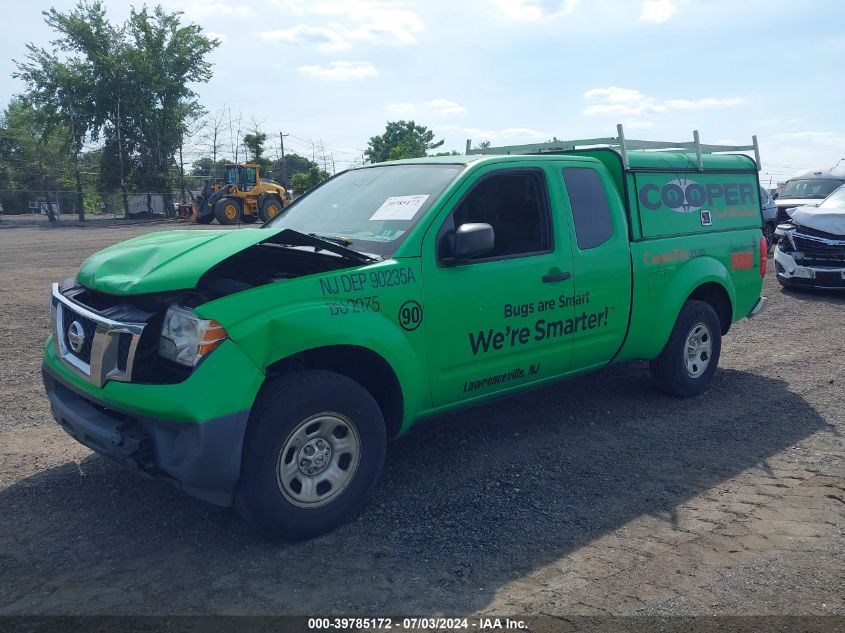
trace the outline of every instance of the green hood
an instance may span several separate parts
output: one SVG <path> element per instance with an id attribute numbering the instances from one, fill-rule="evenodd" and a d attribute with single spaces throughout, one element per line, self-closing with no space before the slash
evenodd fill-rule
<path id="1" fill-rule="evenodd" d="M 90 256 L 82 265 L 77 275 L 77 280 L 86 287 L 112 294 L 139 294 L 186 289 L 195 287 L 200 277 L 215 264 L 237 253 L 278 233 L 282 229 L 244 229 L 240 230 L 177 230 L 152 233 L 113 245 Z"/>

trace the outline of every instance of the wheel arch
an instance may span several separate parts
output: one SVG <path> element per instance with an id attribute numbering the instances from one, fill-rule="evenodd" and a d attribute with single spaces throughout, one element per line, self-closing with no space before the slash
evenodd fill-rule
<path id="1" fill-rule="evenodd" d="M 722 335 L 727 334 L 733 321 L 733 304 L 727 291 L 723 285 L 714 281 L 711 281 L 700 284 L 687 298 L 687 300 L 699 300 L 709 304 L 716 312 L 720 321 Z"/>
<path id="2" fill-rule="evenodd" d="M 368 348 L 354 345 L 330 345 L 305 350 L 273 362 L 266 369 L 267 379 L 305 370 L 317 369 L 337 372 L 357 382 L 373 396 L 382 412 L 384 419 L 388 438 L 395 438 L 401 433 L 404 416 L 405 403 L 401 384 L 397 375 L 388 361 L 378 353 Z"/>
<path id="3" fill-rule="evenodd" d="M 627 348 L 625 358 L 653 359 L 661 352 L 668 340 L 684 304 L 691 299 L 703 300 L 713 306 L 719 316 L 723 334 L 727 332 L 735 317 L 736 291 L 730 273 L 720 261 L 712 257 L 704 256 L 691 259 L 675 271 L 660 293 L 659 298 L 652 297 L 650 301 L 642 301 L 635 306 L 628 340 L 632 347 Z"/>

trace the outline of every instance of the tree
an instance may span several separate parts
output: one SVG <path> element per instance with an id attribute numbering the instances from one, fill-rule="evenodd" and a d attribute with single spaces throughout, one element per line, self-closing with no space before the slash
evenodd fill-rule
<path id="1" fill-rule="evenodd" d="M 85 209 L 80 166 L 80 159 L 84 143 L 94 123 L 94 109 L 90 87 L 91 78 L 87 68 L 77 61 L 61 62 L 55 54 L 29 44 L 26 61 L 18 64 L 18 71 L 12 75 L 23 80 L 28 86 L 27 98 L 39 108 L 41 117 L 47 127 L 63 127 L 67 134 L 66 142 L 73 154 L 76 195 L 76 209 L 80 222 L 85 220 Z"/>
<path id="2" fill-rule="evenodd" d="M 397 159 L 421 157 L 425 156 L 429 150 L 435 149 L 443 145 L 443 139 L 434 143 L 434 132 L 424 126 L 418 125 L 413 121 L 401 121 L 387 122 L 384 134 L 370 138 L 365 154 L 369 162 L 374 163 Z"/>
<path id="3" fill-rule="evenodd" d="M 50 221 L 55 219 L 54 203 L 59 191 L 67 189 L 71 183 L 72 166 L 68 161 L 66 145 L 70 133 L 60 123 L 50 119 L 25 96 L 18 96 L 12 98 L 0 117 L 0 190 L 0 200 L 6 213 L 20 211 L 27 208 L 30 203 L 46 203 Z"/>
<path id="4" fill-rule="evenodd" d="M 128 212 L 127 181 L 146 191 L 168 192 L 175 155 L 191 125 L 203 112 L 191 85 L 206 82 L 211 78 L 211 66 L 205 57 L 220 43 L 202 35 L 200 27 L 194 24 L 183 24 L 179 13 L 168 13 L 159 5 L 151 11 L 145 7 L 138 11 L 132 8 L 126 22 L 119 26 L 109 23 L 102 0 L 80 0 L 73 10 L 65 13 L 52 9 L 44 13 L 46 23 L 59 35 L 49 52 L 29 44 L 27 61 L 18 65 L 22 77 L 29 80 L 31 91 L 38 94 L 41 101 L 73 122 L 71 136 L 80 140 L 86 130 L 91 141 L 104 140 L 101 168 L 101 183 L 118 183 L 124 198 L 124 210 Z M 71 70 L 64 83 L 55 80 L 62 68 Z M 75 90 L 54 88 L 71 85 Z"/>
<path id="5" fill-rule="evenodd" d="M 271 161 L 265 158 L 264 153 L 265 150 L 264 145 L 267 140 L 267 134 L 260 131 L 258 123 L 253 123 L 253 131 L 243 136 L 243 144 L 247 152 L 246 160 L 253 162 L 259 165 L 261 173 L 268 174 L 271 167 Z"/>
<path id="6" fill-rule="evenodd" d="M 221 165 L 217 158 L 222 154 L 224 146 L 223 139 L 223 135 L 227 127 L 226 119 L 228 115 L 227 108 L 224 107 L 218 111 L 207 116 L 203 126 L 204 133 L 203 138 L 206 142 L 205 146 L 210 154 L 210 163 L 207 170 L 202 174 L 197 174 L 197 162 L 194 163 L 193 173 L 196 175 L 204 175 L 209 178 L 215 179 L 220 172 L 217 168 Z"/>
<path id="7" fill-rule="evenodd" d="M 311 160 L 294 152 L 286 154 L 285 160 L 285 169 L 288 180 L 293 188 L 292 180 L 293 176 L 300 173 L 307 172 L 312 169 L 319 169 L 319 165 Z M 273 164 L 271 168 L 273 172 L 281 175 L 281 160 L 277 160 Z"/>
<path id="8" fill-rule="evenodd" d="M 290 179 L 291 187 L 298 195 L 301 195 L 319 184 L 328 178 L 329 174 L 315 165 L 306 171 L 302 171 L 294 174 Z"/>

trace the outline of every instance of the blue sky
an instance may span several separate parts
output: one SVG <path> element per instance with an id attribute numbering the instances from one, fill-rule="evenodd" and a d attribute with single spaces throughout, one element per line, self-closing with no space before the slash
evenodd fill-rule
<path id="1" fill-rule="evenodd" d="M 339 169 L 359 159 L 369 137 L 382 131 L 387 120 L 411 118 L 436 130 L 446 149 L 462 150 L 467 138 L 495 145 L 611 135 L 617 122 L 624 123 L 628 137 L 661 140 L 691 139 L 692 129 L 699 129 L 703 142 L 747 143 L 757 133 L 761 146 L 764 181 L 809 166 L 831 166 L 845 155 L 845 3 L 840 0 L 787 1 L 777 0 L 487 0 L 407 2 L 388 0 L 226 0 L 162 0 L 167 9 L 180 10 L 223 42 L 213 55 L 215 79 L 197 88 L 202 102 L 211 112 L 226 108 L 270 132 L 286 131 L 285 148 L 310 155 L 312 143 L 322 144 Z M 26 41 L 46 45 L 51 36 L 40 14 L 49 4 L 4 2 L 14 9 L 14 29 L 7 29 L 0 43 L 0 96 L 19 92 L 23 86 L 11 78 L 12 57 L 21 58 Z M 115 21 L 127 16 L 129 2 L 106 2 Z M 203 139 L 196 137 L 192 154 L 202 154 Z M 75 2 L 60 0 L 53 4 L 62 11 Z M 274 134 L 271 154 L 279 142 Z"/>

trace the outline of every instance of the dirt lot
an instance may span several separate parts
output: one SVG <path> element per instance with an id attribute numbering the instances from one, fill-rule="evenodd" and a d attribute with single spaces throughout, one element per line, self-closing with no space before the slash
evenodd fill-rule
<path id="1" fill-rule="evenodd" d="M 188 498 L 165 482 L 146 480 L 77 445 L 54 424 L 40 382 L 40 348 L 48 333 L 48 284 L 73 274 L 84 257 L 102 246 L 163 226 L 150 225 L 122 228 L 0 228 L 0 614 L 342 613 L 365 615 L 455 613 L 540 614 L 845 614 L 845 464 L 843 458 L 845 419 L 845 296 L 782 292 L 771 277 L 765 283 L 770 306 L 757 320 L 738 323 L 724 342 L 721 368 L 707 394 L 694 400 L 673 399 L 654 390 L 644 363 L 632 363 L 429 423 L 389 446 L 385 475 L 371 500 L 353 523 L 323 538 L 296 545 L 273 545 L 259 538 L 235 513 Z"/>

